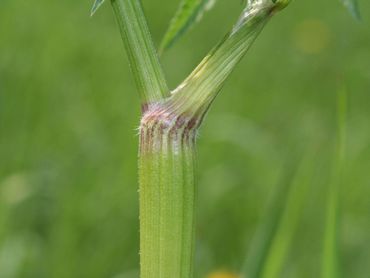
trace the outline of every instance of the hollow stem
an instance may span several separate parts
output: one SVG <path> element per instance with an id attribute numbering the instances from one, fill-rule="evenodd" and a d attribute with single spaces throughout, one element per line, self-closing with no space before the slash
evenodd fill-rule
<path id="1" fill-rule="evenodd" d="M 195 153 L 195 140 L 197 125 L 197 121 L 183 116 L 175 116 L 160 107 L 146 111 L 142 119 L 140 129 L 140 156 L 139 160 L 140 192 L 140 220 L 141 234 L 140 239 L 141 261 L 141 278 L 192 278 L 194 241 L 194 228 L 195 192 L 194 175 Z"/>

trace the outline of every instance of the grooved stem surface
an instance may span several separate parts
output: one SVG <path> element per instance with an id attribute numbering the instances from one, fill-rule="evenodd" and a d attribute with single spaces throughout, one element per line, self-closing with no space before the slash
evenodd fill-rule
<path id="1" fill-rule="evenodd" d="M 193 120 L 179 116 L 175 117 L 161 109 L 154 109 L 144 114 L 140 129 L 140 157 L 139 161 L 140 191 L 140 230 L 141 278 L 188 278 L 192 277 L 193 266 L 195 194 L 194 178 L 195 137 L 196 127 Z"/>

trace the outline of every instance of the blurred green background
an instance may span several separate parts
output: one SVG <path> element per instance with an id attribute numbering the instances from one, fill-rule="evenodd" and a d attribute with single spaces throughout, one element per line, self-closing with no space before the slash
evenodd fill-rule
<path id="1" fill-rule="evenodd" d="M 111 8 L 107 4 L 92 18 L 88 17 L 92 1 L 38 1 L 0 0 L 0 278 L 25 277 L 138 277 L 138 256 L 137 128 L 140 114 L 138 96 Z M 303 187 L 293 196 L 292 210 L 297 216 L 288 218 L 285 238 L 282 271 L 277 277 L 319 277 L 322 260 L 328 187 L 332 183 L 337 137 L 337 117 L 336 107 L 338 91 L 345 91 L 348 99 L 346 161 L 340 180 L 339 219 L 338 229 L 340 266 L 343 277 L 369 278 L 370 267 L 370 1 L 361 1 L 362 23 L 356 22 L 337 1 L 296 1 L 285 11 L 272 20 L 229 80 L 209 113 L 200 133 L 199 140 L 196 277 L 206 277 L 214 271 L 223 270 L 238 273 L 246 261 L 246 254 L 256 240 L 257 230 L 267 217 L 265 210 L 272 196 L 290 184 Z M 161 58 L 172 88 L 185 77 L 207 52 L 231 27 L 242 7 L 240 0 L 219 0 L 214 9 L 202 21 Z M 169 0 L 143 0 L 154 40 L 158 44 L 179 1 Z"/>

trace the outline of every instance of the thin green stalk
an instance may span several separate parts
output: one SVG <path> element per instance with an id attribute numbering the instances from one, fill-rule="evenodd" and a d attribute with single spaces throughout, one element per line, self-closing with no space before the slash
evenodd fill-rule
<path id="1" fill-rule="evenodd" d="M 315 152 L 309 149 L 295 171 L 294 175 L 287 180 L 286 177 L 283 181 L 275 190 L 273 197 L 270 201 L 261 224 L 258 229 L 254 238 L 241 273 L 243 278 L 255 278 L 264 277 L 268 278 L 281 277 L 281 272 L 285 262 L 286 255 L 290 247 L 293 236 L 299 222 L 302 208 L 310 182 L 314 166 L 314 162 Z"/>
<path id="2" fill-rule="evenodd" d="M 303 159 L 299 166 L 299 167 L 290 187 L 283 212 L 279 221 L 279 227 L 277 229 L 270 247 L 269 253 L 264 264 L 263 270 L 260 277 L 267 278 L 276 278 L 280 277 L 285 263 L 287 254 L 291 245 L 294 235 L 302 216 L 302 212 L 313 173 L 315 162 L 314 157 L 315 153 L 309 151 Z"/>
<path id="3" fill-rule="evenodd" d="M 338 210 L 338 189 L 335 184 L 331 184 L 329 189 L 327 201 L 326 214 L 325 228 L 324 239 L 324 245 L 322 259 L 322 269 L 321 278 L 337 278 L 338 276 L 337 248 Z"/>
<path id="4" fill-rule="evenodd" d="M 273 243 L 274 237 L 278 229 L 289 193 L 293 185 L 291 180 L 293 173 L 285 173 L 283 180 L 274 188 L 274 191 L 268 203 L 261 222 L 258 227 L 252 240 L 251 245 L 248 249 L 246 260 L 241 269 L 241 277 L 246 278 L 257 278 L 261 276 L 266 259 L 268 257 L 270 248 Z M 293 167 L 285 167 L 285 169 L 290 169 Z"/>
<path id="5" fill-rule="evenodd" d="M 340 272 L 338 260 L 338 234 L 339 200 L 339 193 L 342 182 L 345 163 L 346 141 L 347 133 L 346 129 L 347 113 L 347 93 L 345 89 L 341 89 L 338 93 L 337 98 L 337 139 L 331 183 L 329 185 L 326 213 L 326 224 L 324 236 L 324 244 L 322 262 L 322 269 L 321 278 L 336 278 L 340 277 Z"/>
<path id="6" fill-rule="evenodd" d="M 291 0 L 284 0 L 274 1 L 268 0 L 253 0 L 249 2 L 231 31 L 203 60 L 189 76 L 172 92 L 172 96 L 170 100 L 171 109 L 179 113 L 204 113 L 217 95 L 226 80 L 247 52 L 269 19 L 278 11 L 284 8 Z"/>
<path id="7" fill-rule="evenodd" d="M 190 75 L 172 94 L 171 104 L 174 110 L 181 112 L 185 112 L 192 111 L 196 112 L 201 111 L 210 104 L 220 90 L 226 79 L 231 73 L 237 64 L 243 57 L 255 40 L 269 18 L 269 14 L 271 11 L 271 5 L 258 8 L 247 7 L 241 16 L 239 21 L 233 29 L 218 46 L 213 49 L 204 59 Z"/>
<path id="8" fill-rule="evenodd" d="M 159 101 L 166 97 L 169 91 L 161 65 L 159 61 L 157 53 L 153 43 L 142 7 L 140 0 L 111 0 L 121 33 L 129 58 L 131 66 L 139 91 L 142 101 L 142 105 L 145 106 Z"/>

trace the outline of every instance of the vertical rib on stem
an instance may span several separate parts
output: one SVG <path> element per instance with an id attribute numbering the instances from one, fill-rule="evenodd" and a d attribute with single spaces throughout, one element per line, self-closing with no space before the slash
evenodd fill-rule
<path id="1" fill-rule="evenodd" d="M 112 5 L 114 10 L 125 46 L 128 54 L 131 66 L 139 91 L 142 101 L 143 106 L 160 100 L 167 96 L 169 91 L 160 62 L 149 31 L 140 0 L 111 0 Z"/>
<path id="2" fill-rule="evenodd" d="M 195 191 L 194 182 L 194 166 L 196 121 L 182 116 L 174 116 L 162 109 L 155 108 L 146 112 L 142 119 L 140 129 L 140 157 L 139 161 L 140 173 L 140 220 L 141 278 L 188 278 L 192 276 L 193 263 Z"/>

